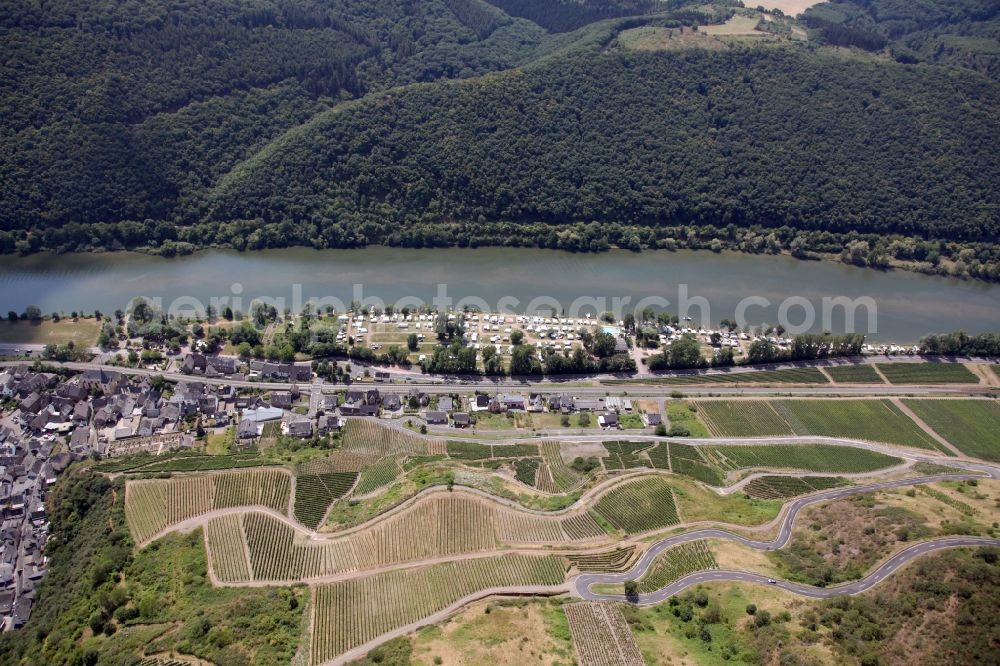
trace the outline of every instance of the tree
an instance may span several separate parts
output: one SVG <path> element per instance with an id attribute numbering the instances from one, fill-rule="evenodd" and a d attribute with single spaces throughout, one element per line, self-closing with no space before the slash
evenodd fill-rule
<path id="1" fill-rule="evenodd" d="M 637 602 L 639 597 L 639 588 L 638 583 L 634 580 L 627 580 L 624 584 L 624 590 L 627 600 L 633 603 Z"/>
<path id="2" fill-rule="evenodd" d="M 24 313 L 23 318 L 33 322 L 41 321 L 42 317 L 42 313 L 40 307 L 36 305 L 28 305 L 25 309 Z"/>
<path id="3" fill-rule="evenodd" d="M 417 351 L 419 348 L 419 341 L 416 333 L 410 333 L 407 338 L 407 348 L 411 351 Z"/>
<path id="4" fill-rule="evenodd" d="M 233 309 L 228 305 L 223 308 L 222 313 L 222 317 L 228 321 L 232 321 L 234 317 Z"/>
<path id="5" fill-rule="evenodd" d="M 755 604 L 748 604 L 745 609 L 747 614 L 752 616 L 756 614 L 757 610 L 757 608 Z"/>
<path id="6" fill-rule="evenodd" d="M 524 375 L 541 374 L 542 370 L 539 360 L 535 357 L 533 349 L 530 346 L 520 345 L 515 347 L 512 353 L 510 365 L 510 371 L 511 375 Z"/>
<path id="7" fill-rule="evenodd" d="M 770 612 L 763 610 L 756 613 L 754 621 L 755 626 L 759 628 L 769 625 L 771 620 Z"/>
<path id="8" fill-rule="evenodd" d="M 10 323 L 16 323 L 18 320 L 18 315 L 15 311 L 11 310 L 12 311 L 8 311 L 7 318 Z"/>
<path id="9" fill-rule="evenodd" d="M 518 345 L 522 344 L 524 336 L 523 330 L 516 329 L 512 331 L 510 338 L 512 345 Z"/>

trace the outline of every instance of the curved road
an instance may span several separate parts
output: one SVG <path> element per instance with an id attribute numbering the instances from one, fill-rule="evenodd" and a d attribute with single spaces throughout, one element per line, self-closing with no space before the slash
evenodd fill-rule
<path id="1" fill-rule="evenodd" d="M 818 599 L 862 593 L 873 587 L 915 558 L 928 552 L 964 546 L 1000 546 L 1000 539 L 973 537 L 948 537 L 914 544 L 895 554 L 862 579 L 834 587 L 824 588 L 784 581 L 775 581 L 774 585 L 779 588 L 800 595 Z M 761 574 L 727 570 L 707 570 L 687 575 L 651 593 L 638 595 L 638 605 L 652 605 L 660 603 L 687 588 L 701 583 L 718 581 L 741 582 L 768 584 L 771 579 Z M 619 578 L 624 575 L 590 574 L 576 578 L 572 584 L 572 591 L 586 600 L 599 601 L 626 601 L 625 595 L 597 594 L 590 591 L 589 587 L 596 583 L 607 583 L 622 582 Z"/>
<path id="2" fill-rule="evenodd" d="M 585 599 L 596 600 L 625 599 L 619 595 L 604 595 L 591 592 L 590 587 L 595 584 L 618 583 L 642 578 L 659 554 L 677 545 L 707 538 L 718 538 L 730 540 L 750 548 L 767 551 L 782 548 L 788 543 L 795 519 L 800 511 L 811 504 L 829 501 L 861 493 L 946 480 L 963 480 L 980 477 L 976 475 L 953 474 L 949 475 L 931 475 L 834 489 L 788 501 L 776 538 L 769 541 L 755 540 L 721 529 L 703 529 L 682 533 L 659 541 L 647 550 L 630 570 L 620 573 L 580 574 L 572 581 L 571 588 L 575 594 Z M 767 582 L 767 577 L 748 573 L 711 570 L 690 575 L 644 597 L 651 599 L 645 602 L 640 596 L 640 603 L 656 603 L 655 599 L 662 600 L 690 585 L 711 580 L 744 580 L 754 582 Z M 952 539 L 925 542 L 906 549 L 882 566 L 887 566 L 900 556 L 904 557 L 896 566 L 883 573 L 887 575 L 910 559 L 924 552 L 915 546 L 972 540 L 976 545 L 1000 545 L 1000 539 L 979 539 L 972 537 L 957 537 Z M 825 589 L 780 582 L 781 587 L 795 591 L 800 588 L 814 592 Z M 845 586 L 835 593 L 853 593 Z M 952 547 L 966 543 L 954 543 L 950 546 L 937 545 L 937 547 Z M 997 477 L 996 468 L 990 468 L 993 478 Z M 677 589 L 673 587 L 680 583 L 686 583 Z M 876 570 L 869 578 L 878 574 L 880 570 Z M 821 592 L 812 596 L 824 596 Z"/>

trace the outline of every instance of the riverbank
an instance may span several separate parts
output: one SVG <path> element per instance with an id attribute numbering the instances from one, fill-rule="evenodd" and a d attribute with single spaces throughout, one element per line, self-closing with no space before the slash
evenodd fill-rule
<path id="1" fill-rule="evenodd" d="M 247 252 L 208 250 L 170 259 L 131 252 L 12 256 L 0 264 L 0 309 L 21 312 L 29 305 L 38 305 L 43 313 L 124 310 L 136 296 L 158 301 L 164 310 L 184 311 L 215 304 L 219 311 L 226 305 L 248 314 L 252 300 L 262 297 L 297 314 L 310 298 L 341 313 L 353 303 L 377 307 L 427 304 L 444 310 L 468 307 L 482 311 L 551 312 L 572 316 L 651 307 L 683 316 L 685 310 L 705 328 L 736 315 L 741 303 L 748 325 L 778 324 L 782 311 L 797 324 L 804 323 L 806 302 L 815 317 L 809 329 L 840 333 L 852 328 L 872 341 L 915 342 L 926 333 L 962 329 L 972 334 L 995 330 L 1000 300 L 1000 285 L 896 271 L 876 271 L 832 261 L 803 262 L 786 255 L 763 256 L 744 253 L 652 250 L 636 253 L 618 249 L 594 254 L 532 248 L 456 248 L 410 249 L 373 246 L 353 250 L 276 249 Z"/>

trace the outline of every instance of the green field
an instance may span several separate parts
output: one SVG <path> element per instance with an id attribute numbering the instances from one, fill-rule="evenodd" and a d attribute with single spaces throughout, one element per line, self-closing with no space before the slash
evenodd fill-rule
<path id="1" fill-rule="evenodd" d="M 968 455 L 1000 463 L 1000 403 L 993 400 L 906 400 L 905 404 L 935 431 L 964 453 Z"/>
<path id="2" fill-rule="evenodd" d="M 704 424 L 697 416 L 698 406 L 694 403 L 676 400 L 670 400 L 665 403 L 669 425 L 669 432 L 673 436 L 709 437 L 710 433 Z"/>
<path id="3" fill-rule="evenodd" d="M 679 522 L 671 486 L 661 477 L 649 477 L 625 482 L 600 497 L 593 507 L 597 513 L 617 528 L 631 534 L 662 528 Z"/>
<path id="4" fill-rule="evenodd" d="M 721 469 L 732 470 L 754 468 L 781 469 L 799 469 L 807 471 L 830 473 L 858 473 L 872 471 L 900 464 L 902 459 L 863 449 L 831 445 L 816 445 L 710 446 L 701 448 L 708 458 Z"/>
<path id="5" fill-rule="evenodd" d="M 86 348 L 95 345 L 101 329 L 101 323 L 92 318 L 86 319 L 81 318 L 75 321 L 65 318 L 56 323 L 49 318 L 39 322 L 19 321 L 14 323 L 4 320 L 0 322 L 0 343 L 49 344 L 63 345 L 71 341 L 77 346 Z"/>
<path id="6" fill-rule="evenodd" d="M 775 410 L 770 401 L 764 400 L 713 400 L 699 402 L 699 414 L 706 423 L 713 436 L 725 437 L 730 436 L 774 436 L 794 434 L 791 427 Z"/>
<path id="7" fill-rule="evenodd" d="M 889 400 L 858 399 L 854 400 L 816 400 L 783 400 L 772 403 L 776 410 L 790 425 L 796 435 L 817 435 L 861 439 L 947 452 L 945 448 L 903 413 Z"/>
<path id="8" fill-rule="evenodd" d="M 885 383 L 873 366 L 868 364 L 860 364 L 856 365 L 845 365 L 833 366 L 825 368 L 826 372 L 831 376 L 835 382 L 846 383 L 884 384 Z"/>
<path id="9" fill-rule="evenodd" d="M 880 363 L 876 365 L 891 384 L 936 384 L 959 383 L 978 383 L 979 378 L 964 365 L 959 363 Z"/>

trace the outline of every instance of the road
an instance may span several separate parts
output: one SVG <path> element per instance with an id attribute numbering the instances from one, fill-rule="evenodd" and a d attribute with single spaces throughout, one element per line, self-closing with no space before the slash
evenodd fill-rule
<path id="1" fill-rule="evenodd" d="M 987 395 L 997 391 L 997 387 L 979 384 L 918 386 L 867 385 L 863 386 L 828 385 L 802 386 L 773 386 L 703 385 L 699 387 L 670 385 L 624 384 L 588 386 L 579 386 L 580 381 L 600 382 L 601 377 L 592 377 L 569 379 L 516 380 L 494 381 L 488 378 L 465 378 L 453 381 L 414 374 L 411 381 L 401 384 L 390 384 L 371 382 L 354 382 L 349 387 L 357 390 L 378 389 L 382 391 L 415 388 L 430 394 L 448 394 L 464 391 L 527 391 L 532 389 L 554 393 L 567 393 L 580 396 L 592 395 L 603 396 L 610 392 L 623 393 L 634 399 L 653 399 L 667 397 L 679 390 L 692 397 L 707 394 L 715 396 L 852 396 L 909 397 L 920 395 Z M 286 382 L 266 382 L 192 376 L 174 372 L 112 366 L 98 363 L 80 362 L 46 363 L 80 371 L 102 369 L 135 376 L 162 376 L 169 381 L 197 381 L 201 383 L 270 390 L 288 389 L 290 384 Z M 323 382 L 299 385 L 304 390 L 319 389 L 333 391 L 344 390 L 348 385 Z M 23 365 L 31 360 L 0 362 L 0 367 Z"/>
<path id="2" fill-rule="evenodd" d="M 610 574 L 582 574 L 572 581 L 572 590 L 576 595 L 589 600 L 607 600 L 624 598 L 616 595 L 608 595 L 591 592 L 590 587 L 596 584 L 623 583 L 628 580 L 635 580 L 644 575 L 659 554 L 678 545 L 708 538 L 726 539 L 756 550 L 769 551 L 784 547 L 789 541 L 795 518 L 802 509 L 812 504 L 829 501 L 861 493 L 946 480 L 962 480 L 977 477 L 973 475 L 951 474 L 947 475 L 933 475 L 839 488 L 795 499 L 789 502 L 776 537 L 770 541 L 755 540 L 720 529 L 702 529 L 680 534 L 660 540 L 647 550 L 631 569 L 624 573 Z M 767 582 L 767 576 L 737 572 L 706 571 L 690 575 L 649 595 L 647 603 L 655 603 L 691 585 L 709 580 L 743 580 L 751 582 Z M 910 553 L 894 567 L 882 573 L 887 575 L 909 560 L 926 551 L 911 547 L 898 554 Z M 983 464 L 984 470 L 993 478 L 1000 478 L 1000 468 Z M 801 588 L 814 591 L 821 589 L 778 582 L 779 586 L 795 591 Z M 971 545 L 1000 545 L 1000 539 L 988 539 Z M 882 578 L 874 578 L 880 571 L 876 570 L 868 577 L 856 583 L 860 584 L 871 578 L 877 583 Z M 723 578 L 696 578 L 700 575 L 709 576 L 721 575 Z M 843 587 L 839 593 L 854 593 Z M 687 582 L 674 590 L 673 585 Z M 893 562 L 895 557 L 886 562 L 883 567 Z M 939 540 L 931 543 L 943 543 L 950 540 Z M 970 544 L 954 543 L 950 547 Z M 962 537 L 957 539 L 975 539 L 971 537 Z M 869 585 L 856 591 L 864 591 Z M 738 578 L 726 577 L 737 574 Z M 644 603 L 641 595 L 639 603 Z M 823 596 L 818 593 L 811 596 Z"/>
<path id="3" fill-rule="evenodd" d="M 935 551 L 959 547 L 1000 546 L 1000 539 L 976 537 L 949 537 L 914 544 L 895 554 L 862 579 L 841 585 L 825 588 L 779 580 L 772 583 L 776 587 L 803 596 L 819 599 L 862 593 L 870 589 L 917 557 Z M 637 605 L 653 605 L 658 604 L 692 586 L 710 582 L 745 582 L 768 585 L 772 579 L 760 574 L 730 570 L 707 570 L 688 575 L 653 592 L 638 595 Z M 583 576 L 573 582 L 574 592 L 586 600 L 597 601 L 627 601 L 625 595 L 599 594 L 576 588 Z M 599 582 L 620 582 L 616 581 L 593 580 L 589 585 Z M 603 575 L 589 575 L 588 579 L 599 578 Z"/>

